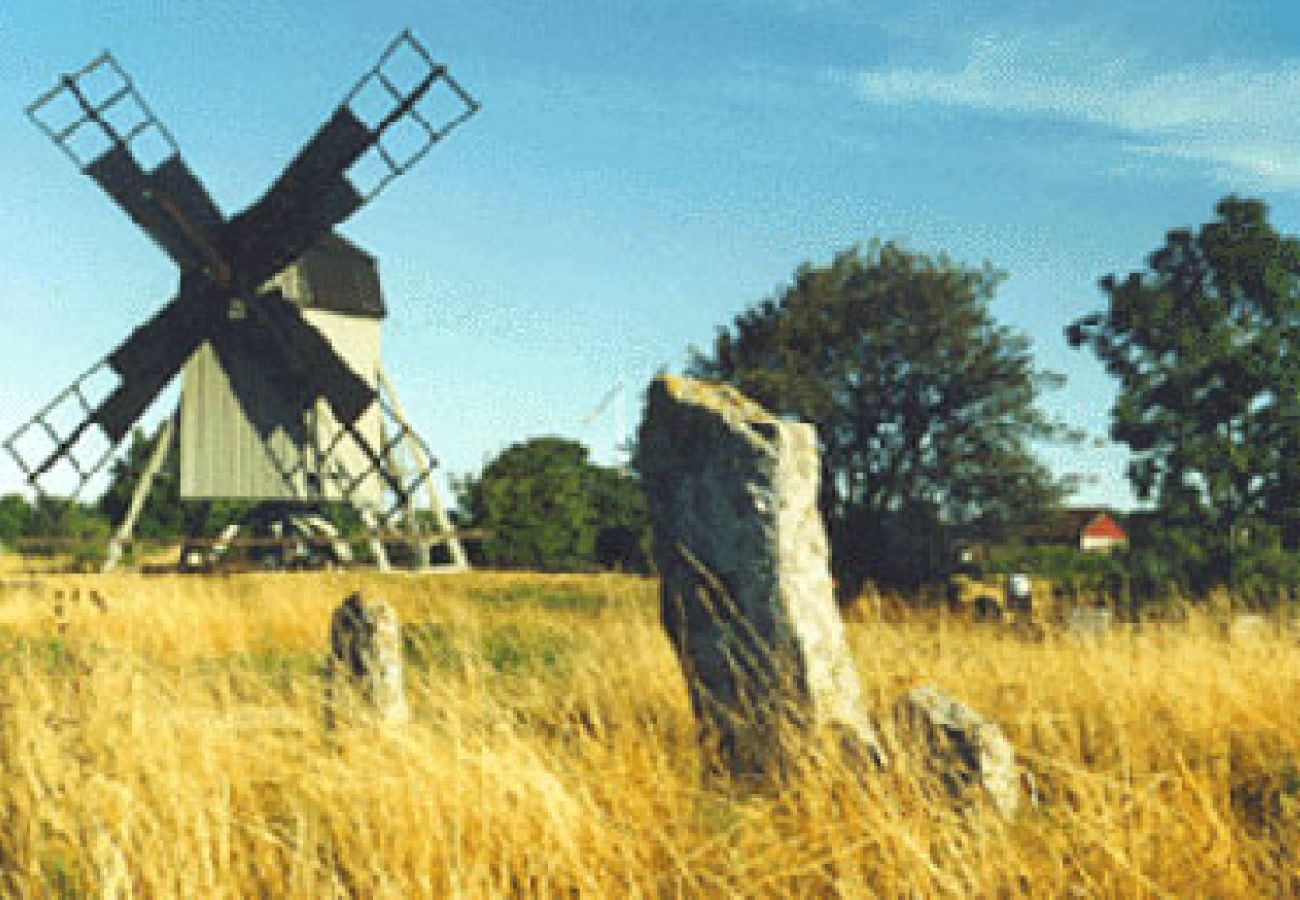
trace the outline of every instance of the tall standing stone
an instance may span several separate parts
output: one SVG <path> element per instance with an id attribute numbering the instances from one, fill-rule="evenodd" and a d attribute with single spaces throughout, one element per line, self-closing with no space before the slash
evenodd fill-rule
<path id="1" fill-rule="evenodd" d="M 330 630 L 330 653 L 326 670 L 328 697 L 327 721 L 331 723 L 342 714 L 357 712 L 386 724 L 403 724 L 409 717 L 404 691 L 401 637 L 399 620 L 391 606 L 381 599 L 366 597 L 357 592 L 349 596 L 333 613 Z"/>
<path id="2" fill-rule="evenodd" d="M 782 771 L 793 748 L 785 738 L 827 731 L 858 755 L 882 764 L 885 756 L 862 706 L 859 683 L 833 596 L 826 535 L 817 505 L 820 465 L 813 426 L 780 420 L 729 386 L 665 375 L 652 382 L 638 439 L 638 467 L 643 477 L 654 534 L 655 557 L 661 580 L 661 617 L 685 675 L 695 715 L 706 743 L 716 745 L 720 761 L 736 776 L 755 776 Z"/>

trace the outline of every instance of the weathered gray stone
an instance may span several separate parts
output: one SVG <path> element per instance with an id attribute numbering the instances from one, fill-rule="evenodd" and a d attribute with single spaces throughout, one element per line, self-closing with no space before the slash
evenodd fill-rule
<path id="1" fill-rule="evenodd" d="M 330 653 L 326 669 L 327 695 L 327 722 L 331 724 L 340 718 L 355 719 L 359 716 L 386 724 L 399 724 L 408 720 L 409 715 L 404 692 L 400 624 L 391 606 L 381 599 L 365 597 L 359 591 L 349 596 L 333 613 L 330 630 Z"/>
<path id="2" fill-rule="evenodd" d="M 881 765 L 885 759 L 872 725 L 863 710 L 857 678 L 833 595 L 826 536 L 817 506 L 820 466 L 813 427 L 778 419 L 728 386 L 667 376 L 652 382 L 638 442 L 638 467 L 643 476 L 654 533 L 656 563 L 661 576 L 661 618 L 681 664 L 704 743 L 717 746 L 718 758 L 734 776 L 756 776 L 783 771 L 797 747 L 786 738 L 830 734 L 842 748 Z"/>
<path id="3" fill-rule="evenodd" d="M 954 798 L 967 799 L 973 788 L 981 788 L 997 811 L 1006 818 L 1012 818 L 1017 811 L 1020 798 L 1019 775 L 1012 746 L 998 726 L 989 722 L 973 710 L 929 685 L 914 688 L 900 698 L 895 707 L 896 719 L 903 740 L 923 753 L 923 767 L 939 779 Z"/>

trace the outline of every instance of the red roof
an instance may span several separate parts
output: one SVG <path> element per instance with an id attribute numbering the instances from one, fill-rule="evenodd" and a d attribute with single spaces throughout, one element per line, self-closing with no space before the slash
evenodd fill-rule
<path id="1" fill-rule="evenodd" d="M 1119 540 L 1127 540 L 1127 534 L 1109 514 L 1101 513 L 1090 520 L 1083 532 L 1083 536 L 1089 538 L 1095 538 Z"/>

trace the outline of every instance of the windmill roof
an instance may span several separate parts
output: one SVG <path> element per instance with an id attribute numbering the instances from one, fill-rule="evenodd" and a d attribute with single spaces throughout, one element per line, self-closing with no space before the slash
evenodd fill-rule
<path id="1" fill-rule="evenodd" d="M 385 318 L 386 312 L 375 257 L 337 233 L 329 232 L 318 244 L 308 251 L 294 264 L 300 280 L 300 295 L 296 299 L 302 307 L 371 318 Z"/>

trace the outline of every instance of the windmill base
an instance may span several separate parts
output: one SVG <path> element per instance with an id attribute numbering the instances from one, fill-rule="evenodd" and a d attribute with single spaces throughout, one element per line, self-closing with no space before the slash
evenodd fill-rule
<path id="1" fill-rule="evenodd" d="M 384 572 L 395 568 L 424 572 L 466 570 L 449 551 L 447 561 L 434 560 L 437 544 L 459 540 L 455 536 L 382 531 L 369 510 L 358 510 L 366 535 L 345 538 L 324 507 L 303 503 L 268 502 L 259 504 L 238 520 L 228 525 L 217 539 L 188 539 L 181 552 L 180 571 L 199 572 L 239 570 L 288 571 L 357 567 L 371 565 Z"/>
<path id="2" fill-rule="evenodd" d="M 308 502 L 271 501 L 259 504 L 240 520 L 228 524 L 218 539 L 185 538 L 178 569 L 182 571 L 209 571 L 234 567 L 273 570 L 357 566 L 351 542 L 341 536 L 322 505 Z M 455 572 L 469 570 L 468 558 L 435 489 L 425 458 L 416 444 L 416 457 L 423 468 L 432 518 L 439 533 L 424 532 L 417 521 L 414 508 L 408 506 L 405 517 L 407 530 L 383 531 L 372 509 L 355 507 L 367 534 L 365 542 L 374 565 L 382 571 L 389 571 L 395 559 L 402 568 L 423 572 Z M 164 421 L 150 457 L 133 492 L 126 514 L 108 545 L 101 572 L 111 572 L 119 566 L 124 547 L 131 543 L 135 525 L 174 439 L 178 413 Z M 447 561 L 433 560 L 437 546 L 445 543 Z"/>

